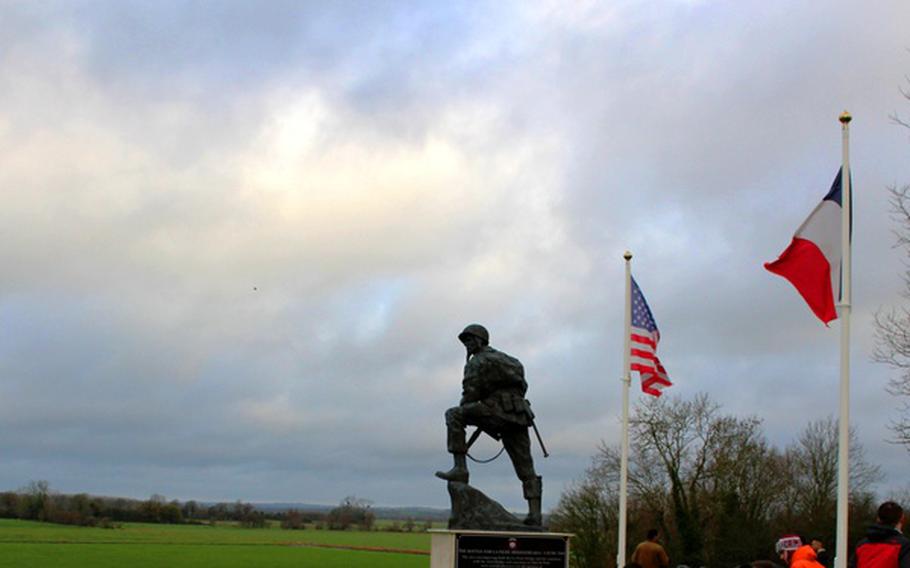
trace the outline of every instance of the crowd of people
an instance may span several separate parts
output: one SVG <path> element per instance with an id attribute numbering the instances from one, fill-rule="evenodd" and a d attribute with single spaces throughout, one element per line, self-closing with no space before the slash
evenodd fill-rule
<path id="1" fill-rule="evenodd" d="M 849 568 L 910 568 L 910 540 L 903 533 L 905 515 L 901 505 L 888 500 L 879 507 L 875 521 L 867 530 L 865 537 L 859 541 L 849 560 Z M 775 545 L 775 553 L 782 564 L 761 560 L 742 565 L 736 568 L 833 568 L 833 558 L 829 553 L 822 538 L 817 536 L 805 537 L 791 533 L 780 538 Z M 659 530 L 651 529 L 646 536 L 646 540 L 637 545 L 626 568 L 670 568 L 670 558 L 660 542 Z"/>

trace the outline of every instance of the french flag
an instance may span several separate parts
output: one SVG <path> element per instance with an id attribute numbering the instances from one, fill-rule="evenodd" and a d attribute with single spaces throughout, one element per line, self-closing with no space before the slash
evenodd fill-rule
<path id="1" fill-rule="evenodd" d="M 837 318 L 834 299 L 840 297 L 842 248 L 841 243 L 842 219 L 842 172 L 838 171 L 830 190 L 821 202 L 797 230 L 790 244 L 775 261 L 763 264 L 766 269 L 787 279 L 799 292 L 815 315 L 826 324 Z"/>

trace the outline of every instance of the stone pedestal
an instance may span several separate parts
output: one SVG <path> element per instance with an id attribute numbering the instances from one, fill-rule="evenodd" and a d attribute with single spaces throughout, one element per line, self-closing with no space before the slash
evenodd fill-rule
<path id="1" fill-rule="evenodd" d="M 447 483 L 452 505 L 448 528 L 452 530 L 514 531 L 521 533 L 526 532 L 542 532 L 546 529 L 541 526 L 528 526 L 509 512 L 498 503 L 467 483 L 451 481 Z"/>
<path id="2" fill-rule="evenodd" d="M 567 533 L 520 531 L 440 530 L 431 529 L 431 568 L 569 568 L 569 540 L 572 535 Z"/>

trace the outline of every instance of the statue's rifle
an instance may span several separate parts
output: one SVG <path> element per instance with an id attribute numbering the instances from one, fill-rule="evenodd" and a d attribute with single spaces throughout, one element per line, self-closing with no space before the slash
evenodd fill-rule
<path id="1" fill-rule="evenodd" d="M 499 457 L 505 448 L 501 448 L 499 452 L 491 458 L 486 460 L 479 460 L 475 458 L 468 453 L 471 447 L 477 440 L 484 431 L 478 426 L 471 435 L 466 444 L 466 455 L 473 461 L 477 463 L 489 463 Z M 541 435 L 533 419 L 531 421 L 531 425 L 542 450 L 544 458 L 548 458 L 549 454 L 545 446 Z"/>
<path id="2" fill-rule="evenodd" d="M 531 425 L 534 431 L 542 450 L 544 458 L 549 457 L 549 454 L 545 446 L 540 433 L 535 423 L 532 418 Z"/>
<path id="3" fill-rule="evenodd" d="M 466 448 L 469 450 L 470 448 L 477 440 L 482 433 L 482 429 L 478 427 L 474 431 L 468 440 Z"/>
<path id="4" fill-rule="evenodd" d="M 469 439 L 466 446 L 466 456 L 476 463 L 490 463 L 499 457 L 505 449 L 504 445 L 494 456 L 488 459 L 484 460 L 477 459 L 470 455 L 469 451 L 471 446 L 474 444 L 483 432 L 482 428 L 477 427 L 472 434 Z"/>

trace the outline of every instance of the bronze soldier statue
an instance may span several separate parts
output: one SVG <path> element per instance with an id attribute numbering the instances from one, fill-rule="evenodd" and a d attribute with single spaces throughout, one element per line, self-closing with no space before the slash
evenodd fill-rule
<path id="1" fill-rule="evenodd" d="M 468 482 L 469 476 L 466 459 L 469 444 L 466 440 L 466 426 L 473 425 L 502 443 L 522 484 L 524 497 L 529 502 L 529 512 L 523 523 L 532 526 L 540 526 L 542 522 L 541 511 L 542 479 L 535 471 L 530 446 L 529 427 L 533 426 L 534 415 L 525 396 L 528 386 L 524 378 L 523 366 L 517 359 L 490 347 L 488 331 L 482 325 L 470 324 L 458 337 L 467 350 L 460 405 L 449 409 L 445 413 L 447 429 L 447 448 L 454 458 L 454 467 L 446 472 L 438 471 L 435 476 L 448 481 Z"/>

